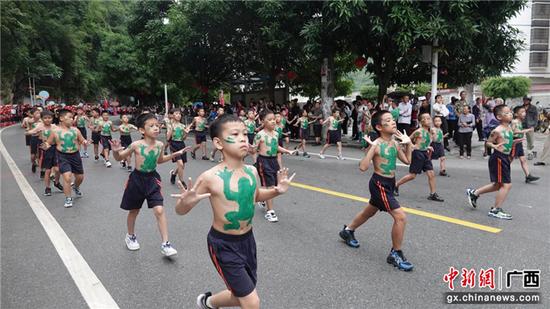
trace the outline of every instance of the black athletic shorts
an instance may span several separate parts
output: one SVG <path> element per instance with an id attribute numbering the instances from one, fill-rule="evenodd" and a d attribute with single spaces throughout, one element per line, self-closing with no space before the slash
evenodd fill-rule
<path id="1" fill-rule="evenodd" d="M 126 182 L 122 200 L 120 207 L 126 210 L 141 209 L 144 201 L 147 200 L 148 208 L 152 208 L 156 206 L 163 206 L 163 196 L 161 190 L 161 177 L 156 171 L 148 172 L 142 172 L 136 169 L 134 169 L 130 174 Z"/>
<path id="2" fill-rule="evenodd" d="M 276 156 L 271 157 L 267 156 L 259 155 L 257 158 L 255 165 L 258 171 L 260 178 L 262 187 L 271 187 L 277 185 L 277 173 L 280 168 Z"/>
<path id="3" fill-rule="evenodd" d="M 309 132 L 309 127 L 308 129 L 300 128 L 300 133 L 299 131 L 300 137 L 300 139 L 305 140 L 309 139 L 308 138 Z"/>
<path id="4" fill-rule="evenodd" d="M 339 130 L 328 130 L 327 135 L 327 139 L 326 143 L 329 144 L 336 144 L 339 142 L 341 142 L 341 131 Z"/>
<path id="5" fill-rule="evenodd" d="M 322 127 L 324 127 L 320 124 L 313 124 L 314 137 L 321 137 L 322 133 Z"/>
<path id="6" fill-rule="evenodd" d="M 128 148 L 128 147 L 132 142 L 132 140 L 131 135 L 122 135 L 120 136 L 121 146 L 124 148 Z"/>
<path id="7" fill-rule="evenodd" d="M 57 166 L 56 150 L 56 146 L 54 143 L 49 149 L 44 151 L 45 150 L 40 149 L 40 167 L 43 169 L 51 169 L 52 167 Z"/>
<path id="8" fill-rule="evenodd" d="M 78 129 L 81 133 L 84 139 L 87 139 L 88 138 L 87 133 L 86 127 L 77 127 Z"/>
<path id="9" fill-rule="evenodd" d="M 170 141 L 170 149 L 172 153 L 180 150 L 186 147 L 186 145 L 184 141 L 172 141 L 174 140 Z M 184 164 L 185 163 L 187 162 L 187 153 L 184 152 L 182 155 L 175 157 L 172 160 L 172 162 L 177 162 L 175 161 L 182 160 Z"/>
<path id="10" fill-rule="evenodd" d="M 425 151 L 415 149 L 412 153 L 412 158 L 411 163 L 409 167 L 409 173 L 420 174 L 423 172 L 430 171 L 428 170 L 433 170 L 433 167 L 430 156 L 428 153 L 428 151 L 424 150 Z"/>
<path id="11" fill-rule="evenodd" d="M 518 144 L 513 144 L 510 156 L 511 159 L 520 157 L 525 156 L 523 145 L 523 143 L 516 143 Z"/>
<path id="12" fill-rule="evenodd" d="M 92 141 L 92 143 L 96 145 L 98 145 L 100 142 L 101 136 L 99 132 L 93 132 L 93 130 L 91 135 Z"/>
<path id="13" fill-rule="evenodd" d="M 499 151 L 494 150 L 489 159 L 488 164 L 489 165 L 490 181 L 493 183 L 511 183 L 510 161 L 509 156 Z"/>
<path id="14" fill-rule="evenodd" d="M 373 173 L 373 174 L 369 182 L 369 186 L 370 196 L 369 203 L 377 208 L 382 211 L 390 212 L 395 209 L 400 208 L 400 205 L 393 195 L 394 190 L 395 186 L 395 177 L 390 178 L 386 177 Z"/>
<path id="15" fill-rule="evenodd" d="M 255 144 L 254 143 L 255 134 L 253 133 L 248 133 L 247 135 L 248 139 L 248 143 L 251 145 Z"/>
<path id="16" fill-rule="evenodd" d="M 78 151 L 71 153 L 64 153 L 56 150 L 57 164 L 60 174 L 63 174 L 67 172 L 71 172 L 75 174 L 84 174 L 82 162 L 80 155 Z"/>
<path id="17" fill-rule="evenodd" d="M 235 297 L 244 297 L 253 292 L 256 286 L 257 278 L 257 264 L 256 245 L 252 229 L 243 235 L 232 235 L 223 233 L 211 228 L 207 238 L 208 249 L 212 261 L 227 287 Z"/>
<path id="18" fill-rule="evenodd" d="M 282 135 L 278 137 L 278 145 L 281 147 L 283 147 L 283 143 L 284 135 L 283 137 Z"/>
<path id="19" fill-rule="evenodd" d="M 195 131 L 195 138 L 196 144 L 199 144 L 203 142 L 206 142 L 206 132 L 204 131 Z"/>
<path id="20" fill-rule="evenodd" d="M 29 135 L 25 135 L 25 144 L 26 146 L 30 146 L 30 144 L 31 136 Z"/>
<path id="21" fill-rule="evenodd" d="M 434 150 L 431 156 L 432 161 L 433 160 L 436 160 L 442 157 L 445 157 L 445 152 L 443 143 L 437 143 L 435 142 L 430 145 L 432 146 Z"/>
<path id="22" fill-rule="evenodd" d="M 39 137 L 40 136 L 31 136 L 30 140 L 31 154 L 38 154 L 38 150 L 40 145 L 42 142 Z"/>
<path id="23" fill-rule="evenodd" d="M 112 139 L 112 136 L 110 136 L 100 135 L 100 139 L 103 149 L 107 149 L 111 150 L 111 146 L 109 141 L 113 140 Z"/>

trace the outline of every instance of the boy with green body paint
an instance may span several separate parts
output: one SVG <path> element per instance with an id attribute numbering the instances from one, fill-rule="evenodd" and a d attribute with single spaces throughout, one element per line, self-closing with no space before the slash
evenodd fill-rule
<path id="1" fill-rule="evenodd" d="M 386 111 L 381 111 L 374 114 L 372 120 L 372 127 L 376 130 L 380 137 L 372 141 L 368 135 L 363 138 L 370 145 L 365 156 L 359 163 L 359 169 L 363 172 L 367 171 L 372 162 L 374 172 L 369 182 L 370 202 L 361 212 L 357 214 L 349 225 L 345 225 L 339 235 L 349 247 L 358 248 L 359 244 L 354 235 L 355 230 L 376 214 L 379 210 L 388 212 L 394 220 L 391 234 L 392 240 L 392 247 L 387 262 L 402 270 L 409 271 L 413 269 L 413 265 L 406 260 L 401 249 L 406 223 L 406 215 L 399 203 L 392 194 L 395 181 L 396 159 L 400 160 L 406 164 L 410 164 L 413 146 L 410 138 L 404 133 L 399 132 L 390 112 Z"/>
<path id="2" fill-rule="evenodd" d="M 267 188 L 271 188 L 277 186 L 277 172 L 281 169 L 277 157 L 279 153 L 293 154 L 294 152 L 286 149 L 279 145 L 279 134 L 275 131 L 276 127 L 276 119 L 274 113 L 269 110 L 265 110 L 262 114 L 263 128 L 255 137 L 254 144 L 252 147 L 252 151 L 258 154 L 255 165 L 259 173 L 262 187 Z M 278 218 L 273 209 L 273 199 L 269 199 L 263 203 L 259 204 L 266 209 L 265 219 L 271 222 L 277 222 Z"/>
<path id="3" fill-rule="evenodd" d="M 41 146 L 46 152 L 51 146 L 55 145 L 57 150 L 56 155 L 58 168 L 60 173 L 63 178 L 63 191 L 65 195 L 65 200 L 64 207 L 68 208 L 73 206 L 73 200 L 71 196 L 71 184 L 74 173 L 74 183 L 73 188 L 76 196 L 81 198 L 82 194 L 79 189 L 84 179 L 84 172 L 79 151 L 80 145 L 84 144 L 88 144 L 88 142 L 77 128 L 73 127 L 73 112 L 64 109 L 59 112 L 59 125 L 51 133 L 46 141 Z"/>
<path id="4" fill-rule="evenodd" d="M 327 137 L 325 145 L 321 149 L 319 156 L 321 159 L 325 159 L 324 154 L 327 148 L 331 146 L 332 144 L 336 144 L 338 149 L 338 153 L 337 160 L 343 160 L 342 152 L 341 135 L 341 123 L 345 120 L 342 118 L 340 118 L 340 113 L 339 109 L 333 109 L 332 115 L 323 121 L 322 124 L 324 125 L 328 123 L 329 127 L 327 133 Z"/>
<path id="5" fill-rule="evenodd" d="M 121 204 L 121 208 L 129 211 L 127 218 L 127 225 L 128 231 L 126 235 L 125 240 L 128 249 L 132 251 L 138 250 L 140 246 L 134 231 L 136 220 L 144 201 L 147 200 L 148 208 L 152 208 L 156 218 L 162 241 L 161 248 L 161 253 L 165 256 L 171 256 L 177 253 L 168 240 L 167 222 L 163 205 L 163 198 L 161 190 L 161 179 L 156 170 L 157 165 L 171 160 L 190 150 L 190 147 L 184 148 L 169 155 L 164 155 L 164 147 L 163 143 L 157 140 L 160 130 L 160 126 L 154 114 L 148 113 L 139 116 L 136 122 L 143 139 L 131 143 L 127 148 L 123 148 L 119 140 L 112 140 L 110 143 L 112 147 L 114 158 L 118 161 L 125 160 L 133 153 L 135 157 L 135 167 L 127 181 Z"/>
<path id="6" fill-rule="evenodd" d="M 409 173 L 403 177 L 396 183 L 394 195 L 399 196 L 399 187 L 409 181 L 415 179 L 417 174 L 424 172 L 427 174 L 430 193 L 428 200 L 441 202 L 445 201 L 436 193 L 436 182 L 431 159 L 431 154 L 434 150 L 431 145 L 432 139 L 432 135 L 431 128 L 432 120 L 429 113 L 424 113 L 419 116 L 421 126 L 411 134 L 411 139 L 414 145 L 414 149 L 412 155 L 412 159 L 409 168 Z"/>
<path id="7" fill-rule="evenodd" d="M 104 110 L 101 115 L 101 119 L 97 122 L 96 129 L 100 135 L 100 142 L 102 146 L 102 156 L 105 161 L 105 166 L 109 169 L 112 165 L 110 162 L 110 153 L 111 147 L 110 142 L 112 139 L 112 132 L 115 132 L 117 130 L 114 126 L 112 122 L 109 118 L 109 114 L 108 111 Z"/>
<path id="8" fill-rule="evenodd" d="M 194 185 L 189 181 L 189 190 L 180 185 L 182 192 L 171 196 L 178 198 L 175 210 L 178 215 L 185 215 L 203 199 L 209 198 L 213 213 L 213 223 L 207 238 L 208 249 L 212 261 L 218 272 L 225 282 L 227 289 L 213 295 L 209 292 L 199 295 L 196 302 L 199 308 L 209 309 L 214 308 L 239 306 L 245 308 L 260 308 L 260 300 L 256 291 L 257 274 L 256 246 L 252 230 L 252 220 L 254 216 L 255 202 L 268 200 L 286 192 L 294 176 L 288 177 L 288 169 L 283 169 L 277 172 L 278 184 L 271 188 L 262 188 L 258 187 L 259 176 L 255 167 L 244 164 L 244 158 L 248 155 L 249 149 L 247 138 L 248 130 L 244 123 L 235 115 L 225 115 L 212 122 L 210 129 L 210 134 L 212 138 L 214 147 L 223 153 L 223 161 L 200 175 Z M 270 113 L 268 126 L 272 132 L 274 125 L 274 114 Z M 270 135 L 275 141 L 276 146 L 277 142 L 275 135 Z"/>
<path id="9" fill-rule="evenodd" d="M 215 119 L 217 119 L 225 114 L 225 110 L 224 107 L 219 106 L 217 110 L 217 114 Z M 215 160 L 215 156 L 218 150 L 214 146 L 214 149 L 213 149 L 210 157 L 210 161 L 214 162 Z M 222 153 L 222 158 L 220 158 L 219 162 L 223 161 L 223 155 Z"/>
<path id="10" fill-rule="evenodd" d="M 121 144 L 123 148 L 127 148 L 132 142 L 131 133 L 133 131 L 138 131 L 138 128 L 132 124 L 129 123 L 129 116 L 126 114 L 121 114 L 120 116 L 121 122 L 120 126 L 116 129 L 120 132 L 120 138 Z M 131 161 L 131 155 L 125 160 L 121 161 L 121 168 L 127 168 L 128 172 L 132 172 Z"/>
<path id="11" fill-rule="evenodd" d="M 190 130 L 181 122 L 182 118 L 181 110 L 171 110 L 172 118 L 168 127 L 167 125 L 167 131 L 166 135 L 170 145 L 171 152 L 176 152 L 186 147 L 185 140 Z M 170 183 L 175 185 L 176 177 L 185 185 L 184 178 L 184 173 L 185 165 L 187 162 L 187 154 L 183 153 L 182 155 L 175 157 L 172 161 L 176 163 L 176 169 L 170 171 Z"/>
<path id="12" fill-rule="evenodd" d="M 88 139 L 87 132 L 86 128 L 89 122 L 89 120 L 85 113 L 83 108 L 79 106 L 76 111 L 77 113 L 74 120 L 74 124 L 79 130 L 84 138 L 84 139 Z M 81 153 L 81 157 L 86 158 L 90 157 L 89 156 L 87 152 L 87 145 L 85 145 L 81 148 L 83 148 L 83 153 Z"/>
<path id="13" fill-rule="evenodd" d="M 208 125 L 207 124 L 207 119 L 203 116 L 205 116 L 205 112 L 204 108 L 199 108 L 198 112 L 198 116 L 194 117 L 193 121 L 189 126 L 190 128 L 194 127 L 195 131 L 195 141 L 196 143 L 191 152 L 192 159 L 196 159 L 196 153 L 195 155 L 196 150 L 200 148 L 203 154 L 202 160 L 210 160 L 207 156 L 206 138 Z"/>

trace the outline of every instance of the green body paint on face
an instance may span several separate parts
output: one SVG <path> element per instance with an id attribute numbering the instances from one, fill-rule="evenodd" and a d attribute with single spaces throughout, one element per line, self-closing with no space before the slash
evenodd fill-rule
<path id="1" fill-rule="evenodd" d="M 140 167 L 140 171 L 145 172 L 151 172 L 155 170 L 157 165 L 157 161 L 160 153 L 160 148 L 161 147 L 157 146 L 155 148 L 150 150 L 147 154 L 145 153 L 146 145 L 141 144 L 140 146 L 139 144 L 140 152 L 141 156 L 145 159 L 143 163 Z"/>
<path id="2" fill-rule="evenodd" d="M 234 140 L 233 136 L 229 136 L 225 138 L 224 139 L 224 140 L 226 143 L 233 144 L 235 143 L 235 138 Z"/>
<path id="3" fill-rule="evenodd" d="M 75 141 L 76 141 L 77 133 L 71 129 L 66 133 L 62 137 L 62 130 L 58 131 L 58 135 L 62 143 L 61 144 L 61 152 L 66 153 L 70 153 L 74 152 L 78 150 Z"/>
<path id="4" fill-rule="evenodd" d="M 395 171 L 396 167 L 397 150 L 395 146 L 384 143 L 380 143 L 380 156 L 388 161 L 386 162 L 388 163 L 382 163 L 380 166 L 383 171 L 384 176 L 385 175 L 390 175 Z"/>
<path id="5" fill-rule="evenodd" d="M 278 140 L 276 137 L 272 137 L 270 138 L 266 133 L 265 138 L 265 143 L 268 148 L 267 153 L 267 155 L 272 156 L 276 156 L 278 152 Z"/>
<path id="6" fill-rule="evenodd" d="M 240 229 L 240 221 L 247 221 L 247 225 L 251 224 L 254 213 L 254 200 L 256 189 L 256 179 L 251 169 L 247 167 L 243 168 L 245 172 L 250 178 L 244 177 L 239 178 L 238 183 L 238 190 L 235 192 L 230 189 L 231 178 L 233 174 L 233 171 L 229 171 L 226 166 L 223 170 L 217 171 L 217 175 L 223 180 L 224 186 L 223 190 L 225 198 L 229 201 L 233 201 L 237 203 L 239 207 L 237 211 L 228 211 L 224 216 L 230 223 L 224 225 L 224 230 L 236 230 Z"/>
<path id="7" fill-rule="evenodd" d="M 510 153 L 511 150 L 513 145 L 513 134 L 512 130 L 504 130 L 506 131 L 502 131 L 502 135 L 505 140 L 505 144 L 503 146 L 503 152 L 507 154 Z"/>
<path id="8" fill-rule="evenodd" d="M 425 150 L 430 146 L 431 142 L 430 134 L 427 130 L 423 129 L 421 131 L 421 136 L 422 140 L 420 144 L 420 150 Z"/>
<path id="9" fill-rule="evenodd" d="M 173 140 L 177 141 L 181 141 L 183 137 L 183 128 L 180 126 L 176 126 L 174 129 L 172 137 Z"/>

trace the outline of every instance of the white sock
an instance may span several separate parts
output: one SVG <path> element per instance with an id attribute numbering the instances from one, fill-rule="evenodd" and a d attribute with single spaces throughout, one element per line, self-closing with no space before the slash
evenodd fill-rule
<path id="1" fill-rule="evenodd" d="M 353 230 L 346 226 L 345 230 L 349 231 L 353 231 Z"/>
<path id="2" fill-rule="evenodd" d="M 210 301 L 210 297 L 209 296 L 206 300 L 206 305 L 210 308 L 214 308 L 211 303 Z"/>

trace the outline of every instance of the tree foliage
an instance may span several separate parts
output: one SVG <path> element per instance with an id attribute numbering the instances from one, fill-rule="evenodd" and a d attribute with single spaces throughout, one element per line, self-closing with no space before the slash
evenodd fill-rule
<path id="1" fill-rule="evenodd" d="M 483 81 L 481 85 L 483 93 L 488 96 L 495 97 L 499 97 L 503 99 L 514 98 L 522 97 L 528 94 L 531 84 L 530 78 L 524 77 L 519 76 L 517 77 L 495 77 L 489 78 Z"/>

